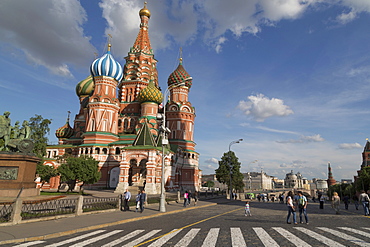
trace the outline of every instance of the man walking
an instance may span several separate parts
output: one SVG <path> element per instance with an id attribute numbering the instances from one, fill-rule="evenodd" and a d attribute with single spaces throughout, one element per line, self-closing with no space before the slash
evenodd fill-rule
<path id="1" fill-rule="evenodd" d="M 307 211 L 306 212 L 308 202 L 306 197 L 304 196 L 302 191 L 298 191 L 298 196 L 297 200 L 299 212 L 300 221 L 301 225 L 303 222 L 302 218 L 302 214 L 304 215 L 306 224 L 308 224 L 308 220 Z"/>
<path id="2" fill-rule="evenodd" d="M 364 190 L 362 190 L 360 196 L 359 195 L 359 200 L 362 204 L 364 211 L 365 216 L 368 216 L 369 214 L 369 203 L 370 199 L 368 195 L 369 194 L 366 194 Z"/>
<path id="3" fill-rule="evenodd" d="M 142 191 L 140 195 L 140 212 L 142 213 L 144 210 L 144 204 L 145 204 L 147 200 L 147 196 L 144 189 L 143 191 L 142 189 Z"/>
<path id="4" fill-rule="evenodd" d="M 129 202 L 131 198 L 131 194 L 127 188 L 126 191 L 124 193 L 124 210 L 122 211 L 129 211 Z"/>

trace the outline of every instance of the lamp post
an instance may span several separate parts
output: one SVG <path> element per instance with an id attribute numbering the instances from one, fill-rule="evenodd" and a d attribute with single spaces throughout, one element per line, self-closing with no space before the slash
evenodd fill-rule
<path id="1" fill-rule="evenodd" d="M 232 200 L 232 172 L 231 159 L 230 154 L 231 150 L 231 146 L 234 144 L 239 143 L 242 141 L 243 141 L 243 139 L 239 139 L 235 141 L 233 141 L 229 144 L 228 163 L 230 171 L 229 173 L 230 177 L 230 200 Z"/>
<path id="2" fill-rule="evenodd" d="M 161 180 L 161 189 L 160 200 L 159 211 L 162 212 L 166 212 L 165 203 L 165 173 L 165 145 L 169 145 L 168 144 L 167 134 L 171 132 L 171 130 L 170 129 L 166 127 L 166 103 L 167 103 L 169 99 L 169 95 L 166 94 L 168 94 L 170 89 L 176 86 L 181 86 L 185 85 L 185 81 L 180 83 L 174 84 L 166 88 L 163 99 L 163 114 L 157 114 L 157 119 L 162 120 L 162 123 L 160 127 L 160 130 L 162 138 L 162 151 Z"/>

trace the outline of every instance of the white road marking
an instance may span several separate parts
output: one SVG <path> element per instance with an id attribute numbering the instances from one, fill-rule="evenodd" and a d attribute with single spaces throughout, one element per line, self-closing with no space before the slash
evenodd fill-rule
<path id="1" fill-rule="evenodd" d="M 56 243 L 50 245 L 44 246 L 47 247 L 55 247 L 59 246 L 73 242 L 89 237 L 100 233 L 105 232 L 105 230 L 98 230 L 96 231 L 95 231 L 85 234 L 69 239 Z"/>
<path id="2" fill-rule="evenodd" d="M 294 234 L 281 227 L 271 227 L 288 240 L 293 244 L 298 247 L 308 247 L 312 246 L 308 244 Z"/>
<path id="3" fill-rule="evenodd" d="M 149 247 L 160 247 L 173 237 L 181 231 L 182 229 L 179 230 L 175 229 L 174 228 L 173 232 L 170 233 L 160 238 L 148 246 Z"/>
<path id="4" fill-rule="evenodd" d="M 247 246 L 244 239 L 243 235 L 240 228 L 231 228 L 231 234 L 232 246 L 235 247 L 245 247 Z"/>
<path id="5" fill-rule="evenodd" d="M 200 230 L 200 228 L 193 228 L 174 246 L 177 247 L 187 247 L 197 234 Z"/>
<path id="6" fill-rule="evenodd" d="M 326 227 L 317 227 L 317 229 L 319 229 L 323 231 L 327 232 L 336 236 L 344 239 L 360 246 L 370 247 L 370 243 L 365 242 L 365 241 L 342 232 L 336 230 L 330 229 Z"/>
<path id="7" fill-rule="evenodd" d="M 102 246 L 103 247 L 111 247 L 121 243 L 133 237 L 134 237 L 140 233 L 144 231 L 145 230 L 136 230 L 124 236 L 109 243 Z"/>
<path id="8" fill-rule="evenodd" d="M 270 236 L 263 228 L 259 227 L 254 227 L 253 229 L 261 241 L 264 245 L 264 246 L 269 247 L 279 247 L 279 246 L 276 241 L 271 238 Z"/>
<path id="9" fill-rule="evenodd" d="M 95 243 L 95 242 L 103 239 L 118 233 L 122 232 L 124 230 L 115 230 L 110 232 L 109 232 L 98 236 L 94 238 L 89 239 L 74 245 L 68 246 L 71 247 L 78 247 L 85 246 L 89 244 Z"/>
<path id="10" fill-rule="evenodd" d="M 219 228 L 211 228 L 208 233 L 203 243 L 202 247 L 212 247 L 216 246 L 217 239 L 219 234 Z"/>
<path id="11" fill-rule="evenodd" d="M 136 245 L 142 242 L 151 237 L 157 233 L 161 231 L 162 230 L 153 230 L 143 236 L 138 238 L 131 242 L 123 246 L 124 247 L 131 247 Z"/>
<path id="12" fill-rule="evenodd" d="M 323 236 L 315 232 L 302 227 L 295 227 L 294 229 L 298 230 L 323 243 L 329 246 L 344 247 L 346 247 L 345 246 L 341 244 Z"/>

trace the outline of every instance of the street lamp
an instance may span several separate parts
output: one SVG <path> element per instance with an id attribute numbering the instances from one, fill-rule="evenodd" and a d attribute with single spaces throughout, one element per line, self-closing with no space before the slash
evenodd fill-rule
<path id="1" fill-rule="evenodd" d="M 162 161 L 161 170 L 162 168 L 161 175 L 161 189 L 160 200 L 159 211 L 162 212 L 166 212 L 165 203 L 165 187 L 164 189 L 165 183 L 165 146 L 169 144 L 168 143 L 167 134 L 171 132 L 171 130 L 167 127 L 166 126 L 166 103 L 167 103 L 169 99 L 169 94 L 168 96 L 169 90 L 176 86 L 181 86 L 185 85 L 185 82 L 174 84 L 166 88 L 163 99 L 163 114 L 157 114 L 157 119 L 162 121 L 161 125 L 159 129 L 161 133 L 162 139 Z"/>
<path id="2" fill-rule="evenodd" d="M 233 141 L 229 144 L 228 163 L 230 171 L 229 176 L 230 174 L 230 200 L 232 200 L 232 174 L 231 159 L 230 154 L 231 150 L 231 146 L 234 144 L 239 143 L 242 141 L 243 141 L 243 139 L 239 139 L 235 141 Z"/>

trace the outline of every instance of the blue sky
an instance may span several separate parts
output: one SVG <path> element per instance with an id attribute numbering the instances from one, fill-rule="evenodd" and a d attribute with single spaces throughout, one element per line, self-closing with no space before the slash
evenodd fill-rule
<path id="1" fill-rule="evenodd" d="M 189 98 L 196 110 L 195 135 L 196 149 L 200 154 L 200 167 L 204 174 L 212 174 L 218 166 L 217 162 L 228 149 L 232 141 L 243 138 L 243 142 L 231 146 L 242 164 L 241 172 L 265 170 L 267 174 L 283 178 L 291 170 L 301 173 L 308 178 L 327 178 L 327 163 L 331 163 L 335 179 L 352 178 L 360 167 L 363 147 L 369 136 L 370 110 L 368 106 L 370 87 L 370 0 L 211 0 L 147 0 L 152 15 L 149 24 L 149 34 L 158 64 L 159 82 L 161 87 L 165 89 L 168 76 L 178 66 L 179 48 L 183 49 L 184 67 L 194 79 Z M 89 66 L 95 57 L 94 53 L 101 55 L 105 54 L 108 33 L 112 35 L 112 55 L 122 64 L 138 33 L 140 20 L 138 14 L 143 5 L 143 1 L 131 0 L 32 0 L 2 0 L 0 4 L 0 112 L 10 111 L 12 122 L 28 119 L 36 114 L 52 120 L 50 142 L 56 143 L 55 130 L 65 123 L 68 111 L 72 112 L 72 119 L 79 109 L 79 102 L 75 92 L 75 85 L 89 75 Z"/>

